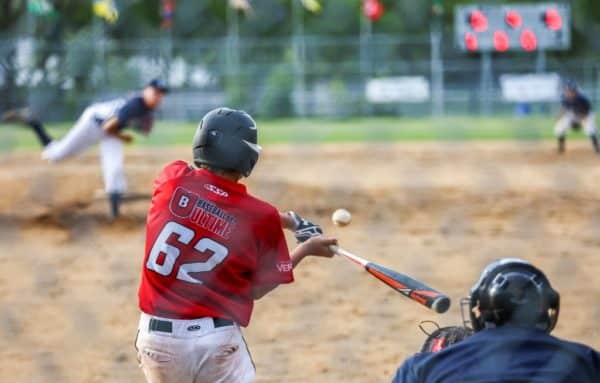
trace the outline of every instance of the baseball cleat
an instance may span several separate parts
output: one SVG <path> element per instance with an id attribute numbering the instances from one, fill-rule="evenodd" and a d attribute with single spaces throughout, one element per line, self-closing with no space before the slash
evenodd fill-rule
<path id="1" fill-rule="evenodd" d="M 27 108 L 21 108 L 19 109 L 11 109 L 7 111 L 2 114 L 1 119 L 6 122 L 12 122 L 25 123 L 32 118 L 31 111 Z"/>

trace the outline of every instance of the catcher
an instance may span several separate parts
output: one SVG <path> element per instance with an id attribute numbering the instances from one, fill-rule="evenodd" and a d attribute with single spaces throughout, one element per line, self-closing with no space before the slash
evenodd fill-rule
<path id="1" fill-rule="evenodd" d="M 475 334 L 459 343 L 433 353 L 419 353 L 406 360 L 397 371 L 392 383 L 409 382 L 484 382 L 489 383 L 512 382 L 530 382 L 561 383 L 572 382 L 585 383 L 600 382 L 600 354 L 588 346 L 559 339 L 550 335 L 558 320 L 560 298 L 543 272 L 524 260 L 513 258 L 505 258 L 492 263 L 485 268 L 479 279 L 471 289 L 471 295 L 463 301 L 463 306 L 469 309 L 467 324 L 471 326 Z"/>

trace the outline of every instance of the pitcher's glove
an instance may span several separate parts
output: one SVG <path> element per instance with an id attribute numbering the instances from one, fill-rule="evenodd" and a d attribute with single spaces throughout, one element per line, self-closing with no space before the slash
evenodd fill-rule
<path id="1" fill-rule="evenodd" d="M 304 242 L 312 237 L 318 236 L 324 234 L 320 226 L 305 219 L 301 217 L 296 213 L 290 210 L 287 214 L 292 218 L 295 224 L 294 235 L 298 243 Z"/>

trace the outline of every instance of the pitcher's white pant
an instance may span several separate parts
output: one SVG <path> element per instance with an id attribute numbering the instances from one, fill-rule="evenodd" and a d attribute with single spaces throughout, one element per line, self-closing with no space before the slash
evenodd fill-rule
<path id="1" fill-rule="evenodd" d="M 569 129 L 573 123 L 577 123 L 581 124 L 584 130 L 585 134 L 589 137 L 596 135 L 596 130 L 595 117 L 593 113 L 588 113 L 588 115 L 583 117 L 579 117 L 572 112 L 567 112 L 556 122 L 554 130 L 557 137 L 564 137 Z"/>
<path id="2" fill-rule="evenodd" d="M 102 129 L 94 118 L 94 106 L 92 105 L 85 110 L 76 123 L 66 135 L 61 140 L 54 140 L 48 144 L 42 153 L 42 158 L 53 162 L 57 162 L 74 155 L 95 144 L 100 142 L 100 150 L 101 162 L 106 193 L 123 193 L 126 189 L 126 181 L 123 166 L 123 144 L 119 138 L 105 134 Z"/>
<path id="3" fill-rule="evenodd" d="M 152 316 L 142 313 L 140 319 L 136 344 L 139 363 L 148 383 L 249 383 L 254 381 L 255 372 L 253 363 L 238 325 L 234 325 L 214 328 L 212 318 L 203 318 L 191 320 L 176 320 Z M 172 332 L 150 331 L 149 326 L 151 317 L 172 322 Z"/>

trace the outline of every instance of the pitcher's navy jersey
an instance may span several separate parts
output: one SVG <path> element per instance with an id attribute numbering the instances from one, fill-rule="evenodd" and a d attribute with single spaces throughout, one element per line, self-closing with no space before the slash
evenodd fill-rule
<path id="1" fill-rule="evenodd" d="M 90 108 L 93 108 L 93 116 L 98 125 L 102 125 L 107 120 L 113 117 L 117 117 L 119 122 L 119 131 L 127 127 L 131 127 L 141 132 L 146 134 L 150 132 L 152 128 L 154 120 L 154 110 L 146 105 L 141 95 L 136 95 L 128 98 L 119 98 L 107 101 L 99 102 L 91 105 Z"/>

